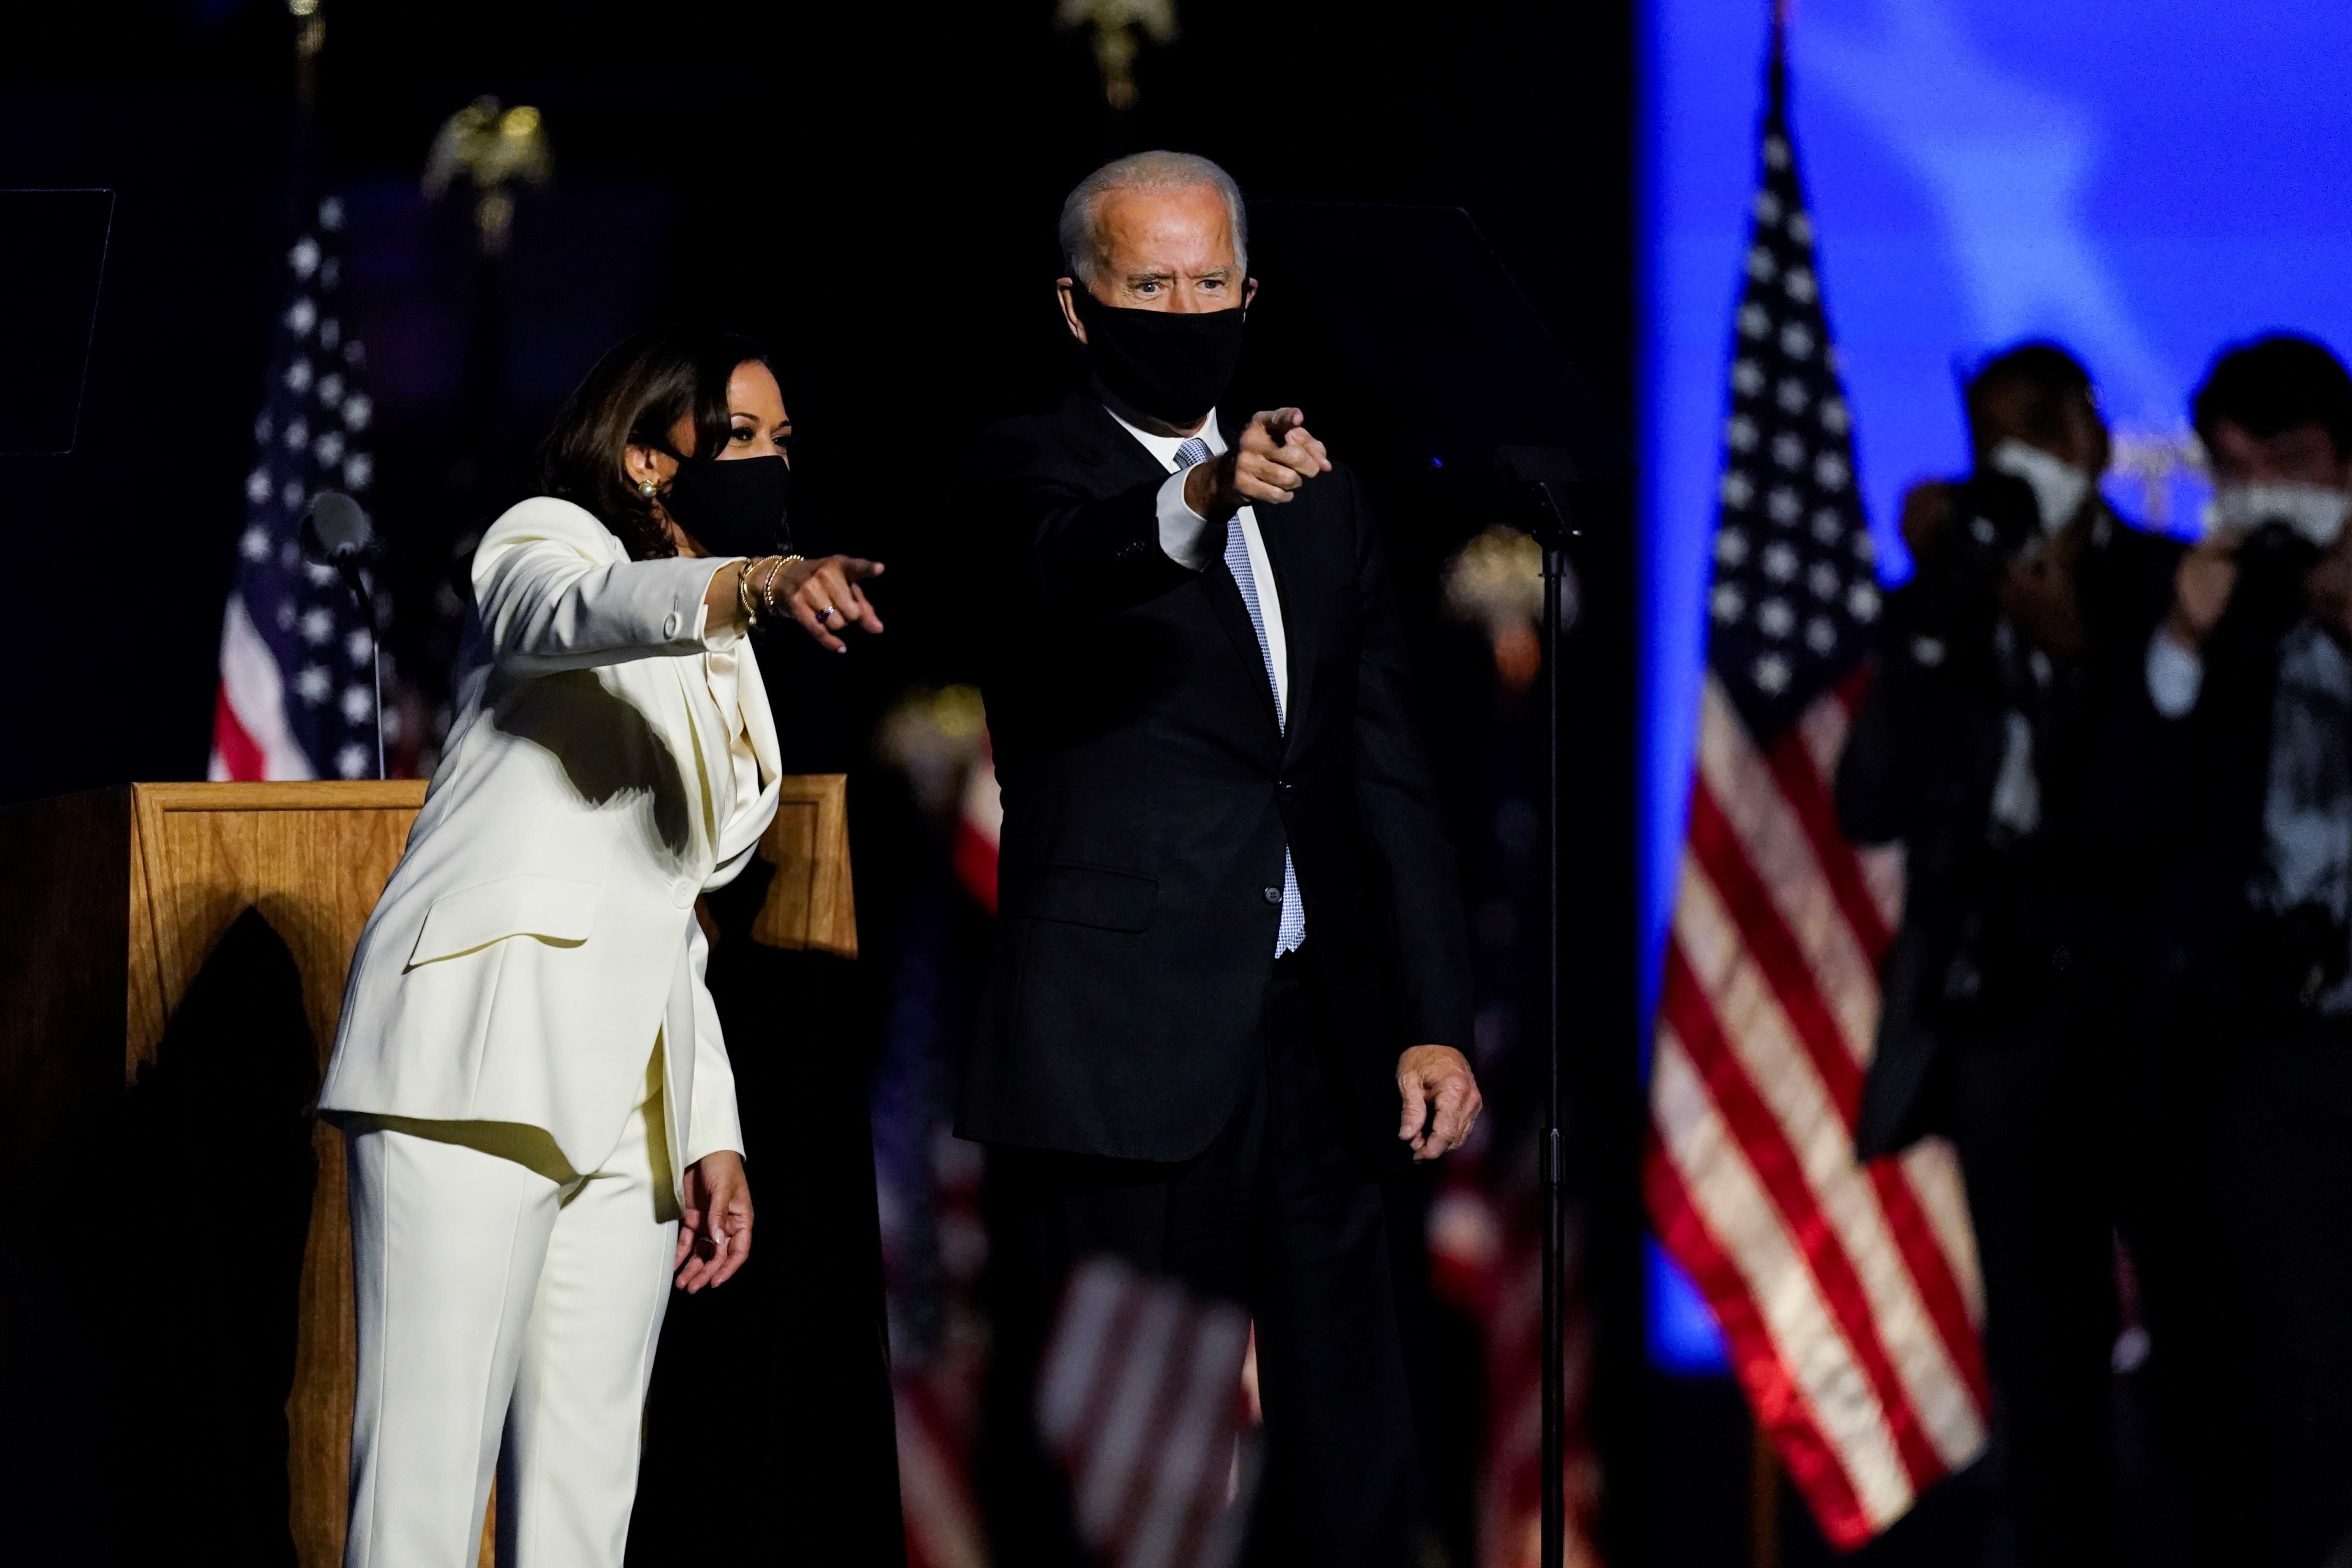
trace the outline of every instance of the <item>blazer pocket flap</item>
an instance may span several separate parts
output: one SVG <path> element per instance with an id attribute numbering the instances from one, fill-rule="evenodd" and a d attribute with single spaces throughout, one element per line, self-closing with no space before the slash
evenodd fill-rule
<path id="1" fill-rule="evenodd" d="M 599 884 L 536 874 L 516 874 L 455 891 L 440 898 L 431 905 L 408 963 L 412 966 L 464 954 L 511 936 L 529 935 L 557 944 L 574 945 L 585 942 L 592 931 L 602 889 Z"/>
<path id="2" fill-rule="evenodd" d="M 1000 907 L 1004 915 L 1066 922 L 1115 931 L 1144 931 L 1157 893 L 1157 879 L 1132 873 L 1083 866 L 1046 864 L 1009 864 L 1000 872 Z"/>

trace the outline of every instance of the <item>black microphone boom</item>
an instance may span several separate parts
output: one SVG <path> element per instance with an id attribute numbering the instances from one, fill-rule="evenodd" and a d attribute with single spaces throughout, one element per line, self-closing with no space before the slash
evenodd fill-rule
<path id="1" fill-rule="evenodd" d="M 364 566 L 381 554 L 383 548 L 366 510 L 350 495 L 336 490 L 322 490 L 314 496 L 301 521 L 299 534 L 304 553 L 312 560 L 335 567 L 357 599 L 368 628 L 373 693 L 375 744 L 379 780 L 387 777 L 383 738 L 380 635 L 374 594 L 363 573 Z"/>

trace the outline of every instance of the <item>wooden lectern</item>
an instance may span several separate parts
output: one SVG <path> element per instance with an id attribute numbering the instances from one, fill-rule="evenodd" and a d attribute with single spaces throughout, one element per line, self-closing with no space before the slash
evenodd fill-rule
<path id="1" fill-rule="evenodd" d="M 170 1019 L 216 943 L 247 909 L 257 910 L 292 957 L 320 1072 L 334 1039 L 349 962 L 366 919 L 397 862 L 426 790 L 423 782 L 135 784 L 0 810 L 0 1173 L 24 1193 L 21 1177 L 61 1168 L 73 1131 L 152 1062 Z M 287 1404 L 291 1536 L 302 1568 L 335 1568 L 342 1557 L 354 1348 L 342 1140 L 330 1125 L 310 1131 L 319 1169 L 301 1270 L 292 1389 Z M 855 955 L 844 777 L 786 778 L 777 818 L 760 848 L 775 868 L 754 936 L 761 942 Z"/>

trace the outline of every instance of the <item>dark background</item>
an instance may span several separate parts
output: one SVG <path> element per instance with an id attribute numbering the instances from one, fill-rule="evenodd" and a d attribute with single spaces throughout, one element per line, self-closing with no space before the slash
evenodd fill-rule
<path id="1" fill-rule="evenodd" d="M 448 653 L 436 592 L 454 551 L 523 483 L 529 446 L 561 395 L 612 340 L 653 320 L 692 316 L 751 331 L 776 351 L 796 423 L 796 542 L 885 559 L 888 636 L 838 661 L 796 658 L 787 765 L 860 773 L 859 897 L 868 952 L 889 948 L 898 816 L 867 761 L 874 719 L 909 683 L 970 679 L 974 620 L 953 476 L 965 441 L 988 417 L 1049 401 L 1071 366 L 1052 301 L 1054 219 L 1066 189 L 1108 156 L 1165 144 L 1218 159 L 1255 198 L 1450 205 L 1472 216 L 1621 436 L 1633 426 L 1633 5 L 1515 0 L 1389 10 L 1334 1 L 1178 0 L 1181 38 L 1143 50 L 1134 111 L 1107 109 L 1086 37 L 1055 29 L 1052 0 L 973 5 L 328 0 L 317 142 L 327 185 L 346 198 L 347 329 L 365 341 L 378 417 L 373 510 L 392 541 L 400 608 L 388 643 L 405 674 L 429 692 Z M 0 186 L 108 185 L 120 192 L 76 452 L 14 459 L 0 492 L 0 804 L 126 780 L 201 777 L 209 740 L 220 623 L 288 224 L 294 22 L 271 0 L 126 3 L 13 16 L 0 92 Z M 1591 1413 L 1610 1468 L 1604 1530 L 1611 1561 L 1738 1562 L 1749 1549 L 1746 1419 L 1727 1383 L 1669 1383 L 1643 1371 L 1638 1332 L 1633 823 L 1634 587 L 1630 512 L 1604 507 L 1577 560 L 1581 616 L 1564 672 L 1570 693 L 1569 986 L 1579 1179 L 1601 1351 Z M 1434 612 L 1436 565 L 1486 518 L 1463 498 L 1412 482 L 1397 443 L 1412 411 L 1378 405 L 1333 364 L 1271 258 L 1241 390 L 1279 402 L 1331 388 L 1316 428 L 1375 481 L 1466 859 L 1493 858 L 1496 739 L 1481 728 L 1487 667 Z M 475 260 L 467 198 L 427 204 L 416 183 L 433 132 L 452 111 L 480 94 L 541 109 L 557 163 L 553 184 L 520 192 L 511 256 L 494 272 Z M 1449 281 L 1397 255 L 1363 254 L 1351 282 L 1404 310 L 1441 308 Z M 1528 1123 L 1534 1029 L 1489 1072 L 1519 1093 L 1497 1113 Z"/>
<path id="2" fill-rule="evenodd" d="M 1631 80 L 1627 8 L 1506 3 L 1388 16 L 1356 5 L 1180 3 L 1181 39 L 1143 53 L 1136 111 L 1106 109 L 1084 36 L 1054 30 L 1051 4 L 778 6 L 331 2 L 320 98 L 324 168 L 351 207 L 346 287 L 378 406 L 378 517 L 412 558 L 499 508 L 553 402 L 608 342 L 644 321 L 685 315 L 733 322 L 769 342 L 784 364 L 804 456 L 795 517 L 807 542 L 890 560 L 895 631 L 848 676 L 851 705 L 916 673 L 959 673 L 950 498 L 940 481 L 979 422 L 1049 397 L 1067 367 L 1050 299 L 1059 196 L 1105 157 L 1162 143 L 1199 151 L 1228 165 L 1253 196 L 1451 204 L 1469 209 L 1606 405 L 1629 426 L 1632 377 Z M 0 111 L 0 185 L 106 184 L 121 191 L 77 452 L 15 462 L 0 518 L 17 560 L 47 544 L 107 578 L 109 611 L 28 571 L 0 585 L 0 648 L 41 665 L 73 648 L 79 679 L 11 683 L 0 798 L 31 797 L 115 780 L 200 776 L 209 735 L 215 646 L 242 501 L 284 216 L 293 22 L 268 2 L 134 3 L 16 17 Z M 484 407 L 467 380 L 482 354 L 466 200 L 425 203 L 416 178 L 440 121 L 479 94 L 542 109 L 558 165 L 553 186 L 521 192 L 494 350 L 499 395 Z M 1402 271 L 1389 284 L 1406 301 L 1444 283 Z M 450 516 L 452 489 L 480 514 Z"/>

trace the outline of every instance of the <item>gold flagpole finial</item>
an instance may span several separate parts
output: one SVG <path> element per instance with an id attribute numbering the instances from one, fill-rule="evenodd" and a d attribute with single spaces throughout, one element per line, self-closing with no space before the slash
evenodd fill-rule
<path id="1" fill-rule="evenodd" d="M 1055 25 L 1063 30 L 1091 29 L 1094 53 L 1107 102 L 1116 110 L 1131 110 L 1139 97 L 1132 68 L 1144 41 L 1164 45 L 1176 39 L 1179 30 L 1173 0 L 1059 0 Z"/>
<path id="2" fill-rule="evenodd" d="M 475 188 L 478 234 L 484 256 L 503 256 L 510 235 L 514 206 L 510 188 L 514 184 L 544 184 L 552 175 L 552 159 L 540 110 L 527 104 L 503 109 L 496 99 L 485 96 L 452 115 L 436 134 L 423 175 L 422 189 L 428 198 L 438 198 L 461 176 Z"/>

